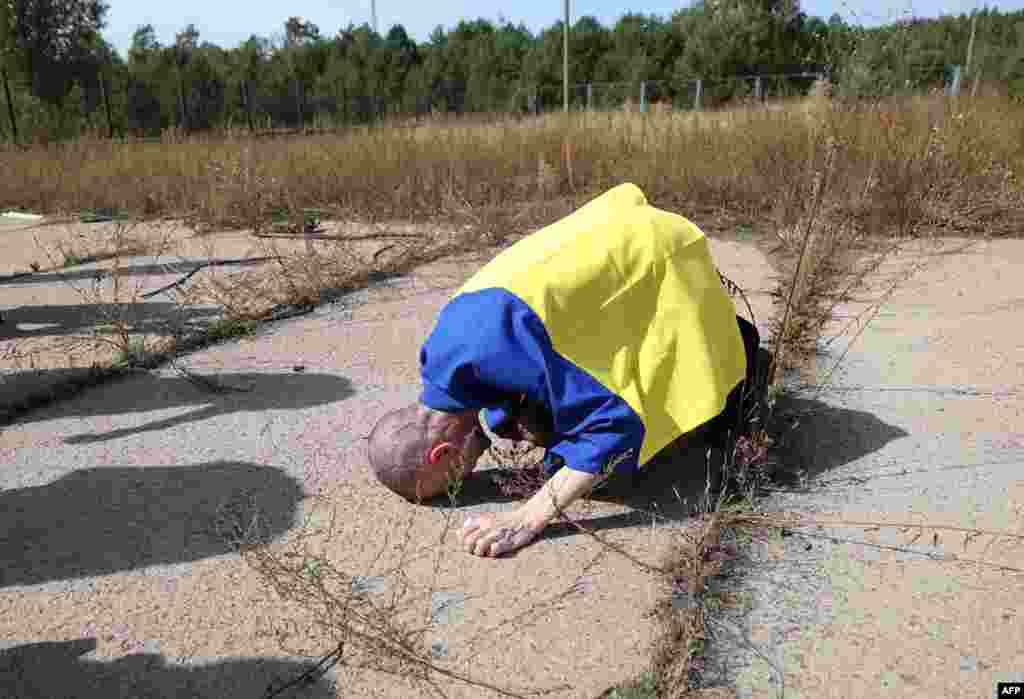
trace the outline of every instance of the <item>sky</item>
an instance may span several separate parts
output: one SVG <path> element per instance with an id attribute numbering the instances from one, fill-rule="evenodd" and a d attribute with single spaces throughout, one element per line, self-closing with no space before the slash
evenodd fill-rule
<path id="1" fill-rule="evenodd" d="M 200 41 L 208 41 L 225 48 L 234 48 L 253 34 L 270 37 L 280 33 L 288 16 L 298 16 L 317 25 L 324 36 L 331 36 L 348 24 L 371 23 L 373 0 L 291 0 L 285 3 L 233 0 L 108 0 L 109 8 L 104 37 L 125 57 L 133 32 L 141 25 L 152 24 L 161 44 L 173 43 L 175 34 L 192 22 L 200 31 Z M 438 0 L 415 2 L 407 0 L 376 0 L 379 31 L 383 34 L 394 24 L 401 23 L 415 41 L 424 41 L 437 24 L 449 29 L 463 19 L 506 19 L 517 24 L 521 22 L 534 32 L 562 18 L 563 0 L 522 0 L 494 3 L 466 0 Z M 825 18 L 837 13 L 849 22 L 870 25 L 910 16 L 921 17 L 968 13 L 985 0 L 810 0 L 801 0 L 805 13 Z M 626 5 L 613 0 L 570 0 L 570 22 L 583 15 L 593 15 L 607 26 L 611 25 L 625 12 L 634 12 L 667 16 L 690 3 L 685 0 L 645 0 Z M 1024 0 L 999 0 L 987 5 L 1003 11 L 1024 10 Z"/>

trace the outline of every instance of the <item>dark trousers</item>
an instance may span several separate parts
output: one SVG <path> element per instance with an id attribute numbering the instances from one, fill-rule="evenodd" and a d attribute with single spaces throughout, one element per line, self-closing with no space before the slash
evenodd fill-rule
<path id="1" fill-rule="evenodd" d="M 759 414 L 765 398 L 767 375 L 771 360 L 771 353 L 760 347 L 760 336 L 755 326 L 744 318 L 736 316 L 744 343 L 747 368 L 745 379 L 730 392 L 724 410 L 700 429 L 707 434 L 710 445 L 721 448 L 725 446 L 731 432 L 741 429 L 754 413 Z"/>
<path id="2" fill-rule="evenodd" d="M 647 480 L 659 480 L 655 473 L 667 468 L 671 471 L 675 470 L 677 450 L 686 449 L 698 443 L 721 451 L 727 449 L 731 443 L 730 435 L 744 428 L 753 414 L 762 419 L 767 376 L 771 361 L 771 353 L 760 346 L 760 337 L 756 327 L 744 318 L 736 316 L 743 340 L 746 357 L 747 370 L 745 379 L 730 392 L 724 410 L 715 417 L 668 445 L 640 470 L 634 473 L 613 475 L 599 492 L 609 491 L 626 493 L 637 488 L 643 488 Z"/>

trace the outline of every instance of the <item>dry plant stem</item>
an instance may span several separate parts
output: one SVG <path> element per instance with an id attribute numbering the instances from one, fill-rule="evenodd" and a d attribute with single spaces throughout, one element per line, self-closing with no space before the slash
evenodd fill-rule
<path id="1" fill-rule="evenodd" d="M 592 538 L 605 548 L 628 560 L 641 569 L 649 573 L 656 574 L 664 572 L 663 569 L 645 562 L 639 559 L 626 551 L 623 547 L 608 541 L 602 536 L 596 532 L 582 525 L 577 521 L 569 516 L 559 508 L 557 516 L 558 520 L 566 523 L 570 525 L 580 532 Z M 557 503 L 553 503 L 553 506 L 557 507 Z"/>
<path id="2" fill-rule="evenodd" d="M 779 690 L 778 697 L 783 698 L 785 695 L 785 674 L 780 666 L 757 646 L 743 630 L 716 617 L 711 615 L 704 615 L 703 619 L 727 631 L 735 638 L 739 639 L 742 645 L 750 650 L 760 658 L 771 668 L 778 678 L 779 686 Z"/>
<path id="3" fill-rule="evenodd" d="M 257 233 L 252 233 L 253 237 L 271 239 L 278 238 L 299 240 L 304 239 L 340 241 L 344 242 L 353 241 L 363 241 L 383 239 L 407 239 L 424 240 L 426 236 L 419 234 L 383 233 L 360 235 L 353 235 L 309 234 L 277 233 Z"/>
<path id="4" fill-rule="evenodd" d="M 314 667 L 306 671 L 274 690 L 271 685 L 264 696 L 265 699 L 272 699 L 289 689 L 301 685 L 314 683 L 340 661 L 344 654 L 345 643 L 343 641 L 338 644 L 337 648 L 321 658 Z"/>
<path id="5" fill-rule="evenodd" d="M 420 648 L 423 633 L 432 627 L 429 618 L 424 626 L 413 628 L 403 626 L 396 616 L 398 609 L 408 606 L 408 581 L 404 572 L 410 562 L 414 518 L 409 516 L 404 538 L 399 544 L 399 562 L 387 575 L 394 583 L 390 604 L 379 606 L 368 594 L 353 587 L 355 579 L 335 569 L 328 561 L 309 553 L 304 543 L 309 535 L 304 527 L 285 552 L 277 553 L 267 544 L 248 544 L 253 538 L 254 524 L 244 528 L 237 523 L 232 525 L 232 539 L 246 560 L 284 599 L 296 601 L 315 614 L 311 626 L 336 637 L 333 651 L 322 656 L 317 664 L 267 696 L 276 696 L 286 689 L 314 680 L 339 663 L 363 671 L 379 672 L 421 682 L 439 696 L 445 696 L 444 691 L 431 676 L 439 676 L 447 681 L 463 683 L 505 697 L 537 696 L 569 688 L 559 687 L 543 690 L 517 690 L 474 678 L 431 661 Z M 434 559 L 434 581 L 428 587 L 435 590 L 444 541 L 451 530 L 452 511 L 446 514 L 439 542 L 432 547 Z M 333 581 L 340 587 L 340 594 L 328 588 L 327 584 Z M 376 553 L 376 561 L 388 546 L 386 541 Z M 556 602 L 574 590 L 570 589 L 551 601 Z M 335 508 L 327 531 L 333 531 Z M 369 659 L 350 658 L 345 656 L 369 655 Z M 284 563 L 289 559 L 299 559 L 295 564 Z"/>
<path id="6" fill-rule="evenodd" d="M 876 302 L 871 305 L 849 324 L 845 326 L 843 330 L 837 337 L 842 336 L 853 322 L 859 321 L 861 317 L 866 314 L 867 318 L 860 326 L 840 355 L 826 373 L 824 377 L 818 384 L 817 391 L 814 395 L 815 398 L 819 397 L 822 393 L 831 383 L 833 375 L 861 335 L 865 332 L 868 326 L 881 310 L 887 300 L 893 296 L 901 284 L 907 281 L 925 266 L 923 261 L 915 265 L 902 277 L 893 282 Z"/>
<path id="7" fill-rule="evenodd" d="M 90 289 L 83 289 L 64 278 L 64 283 L 78 295 L 85 303 L 105 307 L 109 305 L 120 308 L 137 304 L 140 298 L 139 287 L 135 288 L 130 298 L 124 299 L 122 277 L 126 276 L 121 257 L 126 254 L 134 254 L 143 249 L 158 256 L 164 253 L 169 244 L 169 233 L 160 241 L 142 246 L 129 235 L 137 224 L 133 222 L 117 222 L 103 245 L 103 252 L 92 257 L 114 260 L 114 268 L 109 270 L 97 270 Z M 131 364 L 143 359 L 149 350 L 146 346 L 146 336 L 140 337 L 137 348 L 132 341 L 133 327 L 122 312 L 112 313 L 103 312 L 100 318 L 114 331 L 115 339 L 95 335 L 85 336 L 72 334 L 59 342 L 70 355 L 79 348 L 109 346 L 123 354 L 122 358 Z M 50 261 L 54 269 L 61 267 L 50 252 L 35 235 L 36 246 Z M 110 278 L 112 285 L 110 303 L 99 285 L 104 278 Z M 57 249 L 63 249 L 63 242 L 58 242 Z"/>
<path id="8" fill-rule="evenodd" d="M 919 555 L 940 562 L 959 563 L 993 569 L 1008 573 L 1024 574 L 1024 568 L 995 563 L 979 559 L 966 558 L 955 554 L 936 554 L 912 550 L 904 546 L 884 544 L 829 536 L 803 532 L 793 532 L 804 537 L 828 540 L 838 543 L 852 543 L 875 548 Z"/>
<path id="9" fill-rule="evenodd" d="M 477 633 L 469 639 L 468 644 L 475 647 L 478 642 L 486 636 L 493 636 L 494 632 L 514 625 L 516 633 L 520 633 L 533 624 L 539 623 L 543 616 L 543 611 L 550 608 L 573 595 L 581 593 L 578 587 L 575 583 L 546 600 L 535 603 L 521 613 L 497 623 Z M 606 548 L 602 548 L 581 568 L 580 577 L 587 575 L 605 556 Z M 536 614 L 530 623 L 524 623 L 526 619 Z"/>
<path id="10" fill-rule="evenodd" d="M 172 359 L 171 364 L 178 374 L 184 377 L 194 385 L 203 390 L 218 394 L 251 392 L 252 388 L 245 388 L 228 385 L 219 380 L 198 374 L 192 371 L 187 367 Z"/>
<path id="11" fill-rule="evenodd" d="M 801 285 L 805 259 L 811 243 L 813 226 L 822 203 L 831 171 L 835 150 L 830 143 L 826 155 L 825 169 L 819 175 L 814 192 L 811 212 L 808 218 L 795 270 L 789 286 L 789 292 L 778 337 L 775 344 L 775 360 L 769 374 L 768 381 L 769 386 L 774 385 L 776 369 L 784 360 L 786 345 L 784 340 L 788 337 L 789 325 L 794 299 L 797 289 Z"/>
<path id="12" fill-rule="evenodd" d="M 905 523 L 850 520 L 815 520 L 801 515 L 797 524 L 784 524 L 778 525 L 788 528 L 800 528 L 808 526 L 858 526 L 869 527 L 873 529 L 890 528 L 946 531 L 967 533 L 976 536 L 993 536 L 1024 541 L 1024 534 L 992 530 L 921 523 Z"/>
<path id="13" fill-rule="evenodd" d="M 491 691 L 502 696 L 518 698 L 537 695 L 549 690 L 521 693 L 453 671 L 422 657 L 408 639 L 409 632 L 394 626 L 385 618 L 379 619 L 353 608 L 353 602 L 359 602 L 373 611 L 374 605 L 360 593 L 352 593 L 340 598 L 324 588 L 322 578 L 326 575 L 348 580 L 348 576 L 338 572 L 321 561 L 315 579 L 303 583 L 303 573 L 282 565 L 275 557 L 265 551 L 263 546 L 243 546 L 243 557 L 286 599 L 303 599 L 307 595 L 316 595 L 320 597 L 325 610 L 341 610 L 342 633 L 347 637 L 347 641 L 341 641 L 335 649 L 323 656 L 315 672 L 320 675 L 345 660 L 339 650 L 344 651 L 347 644 L 387 654 L 388 658 L 413 665 L 425 673 L 436 673 L 452 680 Z M 329 625 L 329 621 L 317 621 L 316 625 Z M 363 667 L 371 671 L 384 671 L 375 667 Z M 311 676 L 309 671 L 303 675 Z"/>
<path id="14" fill-rule="evenodd" d="M 178 280 L 172 283 L 153 291 L 142 294 L 142 298 L 150 298 L 159 294 L 182 286 L 193 276 L 200 271 L 209 267 L 240 265 L 265 261 L 278 260 L 277 256 L 264 256 L 260 257 L 211 260 L 200 264 Z"/>
<path id="15" fill-rule="evenodd" d="M 898 523 L 864 520 L 826 519 L 818 520 L 803 515 L 786 513 L 770 514 L 748 513 L 727 513 L 721 515 L 723 527 L 744 527 L 752 529 L 769 528 L 793 530 L 811 526 L 852 526 L 865 527 L 869 531 L 892 527 L 904 531 L 918 530 L 914 542 L 927 530 L 958 532 L 965 534 L 964 550 L 972 537 L 987 536 L 995 537 L 989 547 L 996 541 L 1003 540 L 1024 542 L 1024 534 L 1001 531 L 923 523 Z M 914 553 L 934 559 L 993 568 L 1007 572 L 1024 573 L 1024 569 L 977 559 L 970 559 L 954 554 L 935 554 L 913 551 L 904 547 L 864 541 L 850 541 L 872 547 Z M 828 535 L 794 531 L 793 533 L 805 537 L 847 541 Z"/>

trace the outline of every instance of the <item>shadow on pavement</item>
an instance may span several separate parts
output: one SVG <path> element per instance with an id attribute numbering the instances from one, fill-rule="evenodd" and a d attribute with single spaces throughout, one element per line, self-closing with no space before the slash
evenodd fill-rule
<path id="1" fill-rule="evenodd" d="M 147 302 L 143 303 L 90 303 L 59 305 L 32 305 L 16 307 L 5 311 L 0 326 L 0 339 L 10 339 L 91 334 L 98 326 L 106 325 L 115 320 L 125 322 L 130 328 L 132 333 L 152 335 L 170 335 L 172 331 L 198 325 L 197 320 L 222 316 L 221 311 L 213 307 L 195 308 L 167 302 Z M 19 324 L 30 327 L 18 328 Z"/>
<path id="2" fill-rule="evenodd" d="M 282 373 L 215 373 L 203 376 L 220 388 L 214 389 L 197 385 L 194 380 L 184 376 L 162 376 L 145 372 L 105 386 L 92 395 L 58 406 L 49 417 L 116 415 L 137 412 L 146 412 L 191 405 L 202 406 L 188 413 L 106 432 L 86 433 L 64 438 L 66 444 L 88 444 L 166 429 L 187 423 L 236 412 L 260 412 L 270 410 L 296 410 L 342 400 L 356 394 L 350 380 L 331 374 Z M 29 421 L 33 417 L 27 416 L 20 421 Z"/>
<path id="3" fill-rule="evenodd" d="M 68 271 L 60 271 L 7 275 L 0 278 L 0 285 L 23 286 L 66 283 L 96 280 L 98 275 L 102 278 L 109 276 L 110 269 L 92 267 Z M 151 263 L 123 264 L 118 268 L 120 277 L 186 274 L 197 267 L 211 261 L 209 258 L 185 261 L 168 259 L 167 263 Z M 243 267 L 267 264 L 268 260 L 258 260 L 254 259 L 235 263 L 231 267 Z"/>
<path id="4" fill-rule="evenodd" d="M 12 373 L 6 373 L 0 376 L 0 425 L 6 425 L 35 408 L 39 407 L 59 398 L 67 398 L 94 384 L 98 381 L 96 370 L 89 368 L 66 368 L 62 369 L 36 369 L 16 370 Z"/>
<path id="5" fill-rule="evenodd" d="M 782 465 L 772 473 L 772 480 L 783 486 L 795 484 L 802 468 L 809 478 L 844 465 L 881 449 L 894 440 L 909 435 L 905 430 L 882 421 L 869 412 L 838 407 L 816 400 L 789 396 L 779 399 L 776 408 L 777 418 L 785 423 L 798 415 L 800 420 L 782 433 L 774 457 Z M 701 435 L 693 435 L 667 447 L 650 462 L 641 477 L 609 483 L 609 488 L 592 495 L 589 499 L 623 505 L 630 508 L 629 512 L 588 518 L 580 523 L 593 531 L 650 525 L 653 516 L 681 522 L 697 512 L 707 487 L 706 442 Z M 467 481 L 464 494 L 470 497 L 460 496 L 459 505 L 477 505 L 485 503 L 506 503 L 515 499 L 502 495 L 492 481 L 477 474 Z M 542 538 L 556 538 L 581 534 L 571 523 L 562 522 L 549 525 Z M 713 472 L 713 494 L 721 475 Z M 712 456 L 712 463 L 721 464 L 721 453 Z"/>
<path id="6" fill-rule="evenodd" d="M 775 456 L 780 465 L 773 477 L 780 485 L 794 485 L 802 472 L 809 480 L 881 449 L 891 442 L 910 435 L 904 429 L 884 422 L 870 412 L 844 408 L 818 400 L 797 395 L 783 395 L 778 401 L 775 411 L 780 429 L 776 439 Z"/>
<path id="7" fill-rule="evenodd" d="M 107 467 L 78 470 L 46 485 L 0 491 L 0 588 L 95 576 L 160 564 L 188 562 L 232 552 L 234 548 L 219 535 L 220 526 L 257 521 L 260 529 L 253 533 L 265 540 L 281 535 L 292 526 L 303 494 L 300 482 L 276 468 L 241 462 L 220 461 L 180 467 Z"/>
<path id="8" fill-rule="evenodd" d="M 270 685 L 278 688 L 311 667 L 313 663 L 264 658 L 215 661 L 201 665 L 170 665 L 162 655 L 147 653 L 128 654 L 111 662 L 82 658 L 98 646 L 95 637 L 74 640 L 25 644 L 0 651 L 0 684 L 8 696 L 20 699 L 109 699 L 133 697 L 161 698 L 194 697 L 213 699 L 255 698 L 265 696 Z M 305 699 L 329 699 L 337 695 L 330 679 L 322 678 L 313 684 L 301 684 L 276 696 L 283 697 L 301 697 Z"/>

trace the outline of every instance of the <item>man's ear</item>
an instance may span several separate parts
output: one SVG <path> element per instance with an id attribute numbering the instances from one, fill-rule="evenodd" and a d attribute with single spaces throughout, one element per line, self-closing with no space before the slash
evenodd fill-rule
<path id="1" fill-rule="evenodd" d="M 427 460 L 430 465 L 435 465 L 448 454 L 455 450 L 454 445 L 450 442 L 442 442 L 429 449 L 427 456 Z"/>

